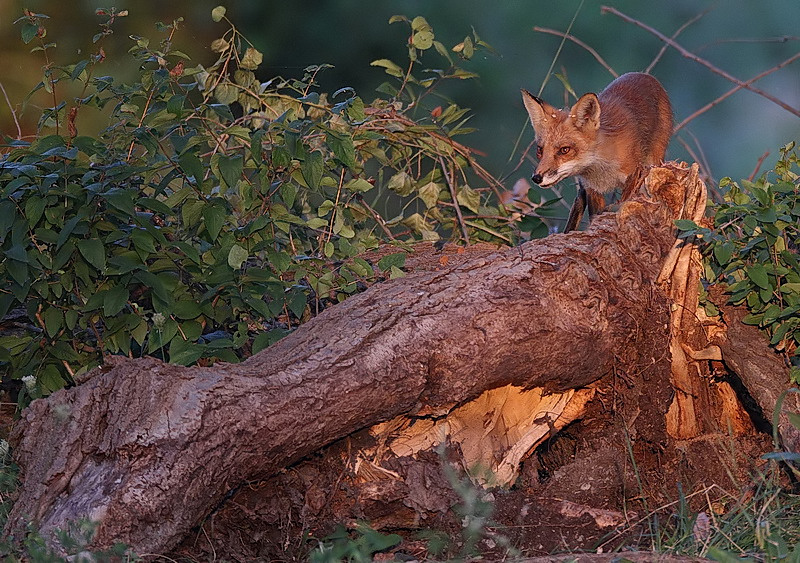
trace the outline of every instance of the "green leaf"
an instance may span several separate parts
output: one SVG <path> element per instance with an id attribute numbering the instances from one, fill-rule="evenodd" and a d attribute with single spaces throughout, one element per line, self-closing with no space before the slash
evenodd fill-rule
<path id="1" fill-rule="evenodd" d="M 139 228 L 131 231 L 130 238 L 135 248 L 145 254 L 152 254 L 156 253 L 155 242 L 152 235 L 144 229 Z"/>
<path id="2" fill-rule="evenodd" d="M 124 308 L 130 296 L 129 290 L 125 286 L 117 285 L 106 291 L 103 301 L 103 314 L 107 317 L 113 316 L 121 312 Z"/>
<path id="3" fill-rule="evenodd" d="M 50 306 L 43 312 L 42 316 L 47 334 L 52 338 L 59 332 L 63 325 L 63 313 L 59 308 Z"/>
<path id="4" fill-rule="evenodd" d="M 220 172 L 225 183 L 230 188 L 234 188 L 242 176 L 243 168 L 243 158 L 241 155 L 231 156 L 226 156 L 224 155 L 219 158 L 218 164 Z"/>
<path id="5" fill-rule="evenodd" d="M 549 235 L 549 227 L 540 217 L 524 216 L 520 222 L 520 230 L 530 233 L 532 238 L 543 238 Z M 540 214 L 543 216 L 550 216 L 552 215 Z"/>
<path id="6" fill-rule="evenodd" d="M 707 551 L 708 557 L 720 563 L 740 563 L 745 562 L 748 560 L 740 558 L 738 554 L 727 551 L 714 546 L 710 546 Z"/>
<path id="7" fill-rule="evenodd" d="M 378 261 L 377 265 L 380 270 L 385 272 L 393 267 L 402 268 L 404 267 L 407 255 L 406 251 L 390 254 L 385 256 Z"/>
<path id="8" fill-rule="evenodd" d="M 0 240 L 2 240 L 11 228 L 17 216 L 16 204 L 9 200 L 0 201 Z"/>
<path id="9" fill-rule="evenodd" d="M 291 264 L 291 257 L 285 252 L 268 252 L 268 261 L 271 267 L 279 274 L 284 272 L 288 269 Z"/>
<path id="10" fill-rule="evenodd" d="M 687 231 L 699 229 L 700 227 L 693 221 L 685 219 L 679 219 L 674 221 L 674 223 L 678 229 L 678 230 L 683 231 Z"/>
<path id="11" fill-rule="evenodd" d="M 356 123 L 362 123 L 366 118 L 365 107 L 363 101 L 360 97 L 355 97 L 350 104 L 347 109 L 347 114 L 350 120 Z"/>
<path id="12" fill-rule="evenodd" d="M 221 205 L 209 204 L 203 207 L 202 215 L 204 220 L 206 230 L 212 241 L 216 240 L 224 223 L 224 220 L 226 216 L 226 211 Z"/>
<path id="13" fill-rule="evenodd" d="M 199 317 L 202 313 L 201 306 L 195 301 L 183 299 L 175 302 L 172 307 L 172 312 L 178 319 L 185 320 L 190 320 Z"/>
<path id="14" fill-rule="evenodd" d="M 307 302 L 305 293 L 298 291 L 293 291 L 287 303 L 289 309 L 298 319 L 302 318 Z"/>
<path id="15" fill-rule="evenodd" d="M 21 34 L 22 39 L 25 44 L 31 43 L 29 42 L 39 35 L 39 25 L 36 24 L 29 21 L 22 23 Z"/>
<path id="16" fill-rule="evenodd" d="M 756 219 L 760 222 L 767 223 L 775 223 L 778 219 L 777 215 L 775 211 L 772 207 L 768 207 L 760 210 L 755 215 Z"/>
<path id="17" fill-rule="evenodd" d="M 366 192 L 372 189 L 374 185 L 368 181 L 362 178 L 358 178 L 349 181 L 345 186 L 349 190 L 354 192 L 361 193 Z"/>
<path id="18" fill-rule="evenodd" d="M 220 5 L 214 8 L 211 13 L 212 20 L 215 22 L 220 22 L 224 17 L 226 13 L 226 8 Z"/>
<path id="19" fill-rule="evenodd" d="M 294 204 L 297 192 L 297 189 L 295 185 L 289 182 L 288 182 L 281 185 L 280 190 L 281 199 L 283 200 L 287 208 L 287 209 L 291 209 Z"/>
<path id="20" fill-rule="evenodd" d="M 457 199 L 459 204 L 475 213 L 479 213 L 480 201 L 480 193 L 467 186 L 462 186 L 457 193 Z"/>
<path id="21" fill-rule="evenodd" d="M 764 315 L 758 314 L 746 314 L 742 319 L 742 323 L 749 325 L 759 325 Z"/>
<path id="22" fill-rule="evenodd" d="M 137 279 L 147 288 L 149 288 L 155 296 L 165 302 L 169 302 L 171 298 L 171 294 L 160 278 L 151 272 L 143 270 L 138 270 L 133 276 Z"/>
<path id="23" fill-rule="evenodd" d="M 318 190 L 323 175 L 324 165 L 324 159 L 322 154 L 318 151 L 313 151 L 307 155 L 301 166 L 301 174 L 310 189 L 314 190 Z"/>
<path id="24" fill-rule="evenodd" d="M 56 243 L 56 249 L 60 248 L 67 240 L 71 235 L 74 229 L 77 224 L 82 218 L 79 214 L 75 216 L 65 222 L 62 228 Z"/>
<path id="25" fill-rule="evenodd" d="M 198 184 L 202 183 L 205 173 L 205 169 L 201 161 L 197 156 L 197 155 L 191 152 L 187 152 L 180 156 L 178 160 L 180 166 L 187 175 L 193 177 L 196 183 Z"/>
<path id="26" fill-rule="evenodd" d="M 775 345 L 782 341 L 790 329 L 794 328 L 792 323 L 787 321 L 779 324 L 775 330 L 770 341 L 770 345 Z"/>
<path id="27" fill-rule="evenodd" d="M 422 234 L 428 231 L 432 231 L 431 226 L 429 222 L 419 213 L 413 213 L 408 217 L 402 220 L 402 224 L 410 228 L 416 232 Z"/>
<path id="28" fill-rule="evenodd" d="M 38 378 L 39 385 L 43 388 L 46 393 L 52 393 L 63 388 L 66 382 L 61 375 L 57 367 L 52 364 L 47 364 L 44 368 Z"/>
<path id="29" fill-rule="evenodd" d="M 791 293 L 800 294 L 800 283 L 796 282 L 783 283 L 780 288 L 782 293 Z"/>
<path id="30" fill-rule="evenodd" d="M 278 328 L 265 332 L 259 333 L 254 339 L 252 349 L 253 354 L 257 353 L 271 345 L 290 333 L 288 330 Z"/>
<path id="31" fill-rule="evenodd" d="M 375 66 L 384 68 L 386 73 L 392 76 L 401 77 L 405 74 L 402 68 L 393 62 L 387 59 L 379 59 L 371 62 L 371 66 Z"/>
<path id="32" fill-rule="evenodd" d="M 113 207 L 121 211 L 126 215 L 130 216 L 135 214 L 134 198 L 137 194 L 132 190 L 112 189 L 103 195 L 107 202 Z"/>
<path id="33" fill-rule="evenodd" d="M 770 290 L 772 289 L 769 280 L 767 272 L 763 264 L 758 263 L 745 268 L 746 275 L 752 282 L 760 288 Z"/>
<path id="34" fill-rule="evenodd" d="M 227 260 L 229 265 L 235 270 L 241 268 L 248 258 L 249 254 L 246 250 L 237 244 L 234 244 L 231 248 L 229 252 Z"/>
<path id="35" fill-rule="evenodd" d="M 38 196 L 32 196 L 27 201 L 25 205 L 25 213 L 28 223 L 31 228 L 34 228 L 41 218 L 43 214 L 46 203 L 45 199 Z"/>
<path id="36" fill-rule="evenodd" d="M 733 243 L 729 242 L 724 243 L 715 245 L 713 250 L 714 256 L 718 263 L 723 266 L 729 263 L 735 248 Z"/>
<path id="37" fill-rule="evenodd" d="M 180 337 L 176 337 L 170 342 L 169 351 L 169 359 L 170 363 L 187 366 L 198 360 L 203 354 L 204 350 L 202 346 L 198 344 L 184 340 Z"/>
<path id="38" fill-rule="evenodd" d="M 85 239 L 77 241 L 77 247 L 83 257 L 94 267 L 101 272 L 104 272 L 106 267 L 106 257 L 104 245 L 97 239 Z"/>
<path id="39" fill-rule="evenodd" d="M 267 303 L 266 303 L 261 299 L 255 296 L 244 294 L 243 298 L 250 308 L 263 318 L 268 319 L 272 317 L 273 315 Z"/>
<path id="40" fill-rule="evenodd" d="M 770 197 L 767 191 L 751 184 L 751 192 L 762 205 L 766 206 L 770 204 Z M 743 179 L 742 184 L 743 185 L 747 184 Z"/>
<path id="41" fill-rule="evenodd" d="M 172 114 L 179 118 L 183 115 L 183 106 L 185 99 L 185 95 L 174 95 L 168 100 L 166 108 L 167 112 Z"/>
<path id="42" fill-rule="evenodd" d="M 79 313 L 74 309 L 68 309 L 65 313 L 65 325 L 69 331 L 74 329 L 77 323 L 79 317 Z"/>
<path id="43" fill-rule="evenodd" d="M 29 261 L 28 255 L 24 247 L 20 244 L 17 244 L 4 251 L 5 256 L 8 258 L 19 262 L 28 263 Z"/>
<path id="44" fill-rule="evenodd" d="M 342 164 L 349 168 L 355 168 L 355 149 L 352 136 L 329 132 L 326 135 L 326 140 L 334 155 Z"/>
<path id="45" fill-rule="evenodd" d="M 215 87 L 213 91 L 215 97 L 220 104 L 227 106 L 236 101 L 238 97 L 240 89 L 233 84 L 226 82 L 222 82 Z"/>
<path id="46" fill-rule="evenodd" d="M 413 34 L 412 39 L 412 45 L 416 48 L 420 50 L 426 50 L 433 46 L 434 38 L 434 34 L 432 30 L 428 29 L 423 29 Z"/>

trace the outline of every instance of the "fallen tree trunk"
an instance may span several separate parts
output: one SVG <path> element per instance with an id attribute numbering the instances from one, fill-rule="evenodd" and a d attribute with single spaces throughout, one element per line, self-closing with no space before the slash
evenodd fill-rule
<path id="1" fill-rule="evenodd" d="M 267 477 L 337 439 L 401 414 L 442 414 L 487 390 L 509 384 L 557 391 L 584 387 L 611 371 L 620 350 L 630 350 L 635 363 L 641 324 L 654 310 L 666 310 L 664 298 L 653 285 L 675 240 L 673 220 L 680 217 L 687 189 L 696 189 L 697 170 L 668 166 L 657 184 L 649 186 L 650 194 L 625 203 L 619 213 L 600 215 L 586 232 L 538 240 L 439 272 L 422 272 L 376 286 L 320 314 L 280 342 L 241 364 L 185 368 L 149 359 L 111 359 L 85 383 L 33 403 L 11 437 L 24 480 L 5 532 L 20 536 L 32 519 L 47 537 L 70 522 L 85 518 L 99 523 L 95 547 L 123 541 L 140 553 L 158 553 L 176 544 L 192 525 L 242 482 Z"/>

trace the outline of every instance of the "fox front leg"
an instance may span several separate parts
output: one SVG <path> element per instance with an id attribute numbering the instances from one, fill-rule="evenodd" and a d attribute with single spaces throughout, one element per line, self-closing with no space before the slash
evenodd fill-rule
<path id="1" fill-rule="evenodd" d="M 578 192 L 575 200 L 571 208 L 565 228 L 563 232 L 566 233 L 576 229 L 579 225 L 585 210 L 588 206 L 589 218 L 590 222 L 594 216 L 602 212 L 606 206 L 604 196 L 597 192 L 587 189 L 579 182 Z"/>
<path id="2" fill-rule="evenodd" d="M 578 192 L 570 210 L 567 222 L 563 232 L 567 233 L 576 229 L 582 219 L 587 203 L 587 192 L 581 183 L 579 183 Z"/>

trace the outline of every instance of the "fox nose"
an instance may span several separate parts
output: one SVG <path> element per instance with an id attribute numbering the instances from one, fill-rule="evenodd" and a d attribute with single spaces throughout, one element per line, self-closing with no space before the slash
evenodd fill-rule
<path id="1" fill-rule="evenodd" d="M 538 173 L 537 173 L 532 176 L 532 181 L 537 184 L 541 184 L 541 183 L 543 179 L 542 175 Z"/>

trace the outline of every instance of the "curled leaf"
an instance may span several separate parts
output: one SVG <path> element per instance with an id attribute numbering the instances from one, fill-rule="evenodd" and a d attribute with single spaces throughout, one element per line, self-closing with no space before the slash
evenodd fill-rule
<path id="1" fill-rule="evenodd" d="M 239 64 L 240 68 L 250 70 L 256 70 L 261 63 L 263 59 L 263 54 L 257 50 L 252 47 L 248 47 L 245 52 Z"/>
<path id="2" fill-rule="evenodd" d="M 222 20 L 226 13 L 226 8 L 223 6 L 216 6 L 212 11 L 211 15 L 214 22 L 218 22 Z"/>

